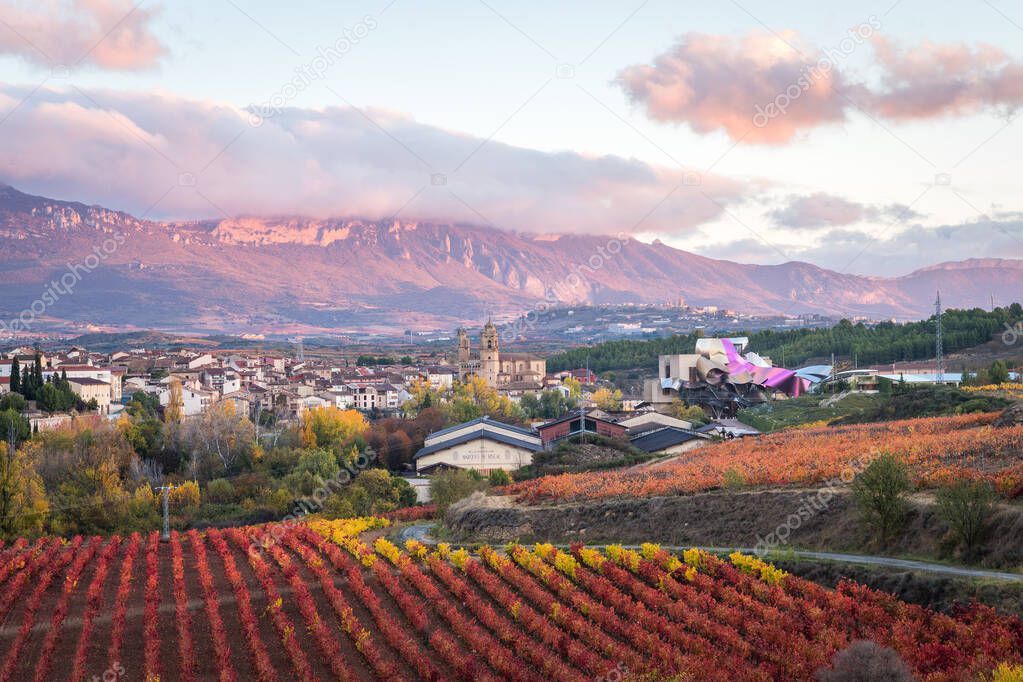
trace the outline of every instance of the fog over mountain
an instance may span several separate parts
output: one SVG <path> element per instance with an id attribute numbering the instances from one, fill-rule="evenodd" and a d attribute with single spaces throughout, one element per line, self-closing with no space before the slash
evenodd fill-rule
<path id="1" fill-rule="evenodd" d="M 1004 303 L 1023 290 L 1023 260 L 978 259 L 938 264 L 892 279 L 838 273 L 800 261 L 774 265 L 750 265 L 696 255 L 657 242 L 644 243 L 628 237 L 515 233 L 472 224 L 421 222 L 409 219 L 380 222 L 353 218 L 249 217 L 189 222 L 155 222 L 101 207 L 32 196 L 5 185 L 0 191 L 0 310 L 7 321 L 29 307 L 66 274 L 72 293 L 53 296 L 42 317 L 73 322 L 188 330 L 265 331 L 297 328 L 350 329 L 365 325 L 401 329 L 476 321 L 488 311 L 500 319 L 526 313 L 544 299 L 568 303 L 666 302 L 682 296 L 692 305 L 715 305 L 752 313 L 921 318 L 929 316 L 936 288 L 948 307 L 988 306 L 991 296 Z"/>

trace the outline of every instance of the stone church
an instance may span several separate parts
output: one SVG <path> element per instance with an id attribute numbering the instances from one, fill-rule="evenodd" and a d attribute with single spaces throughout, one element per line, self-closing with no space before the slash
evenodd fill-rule
<path id="1" fill-rule="evenodd" d="M 458 339 L 457 358 L 460 380 L 473 375 L 480 376 L 492 388 L 512 391 L 521 390 L 538 390 L 542 388 L 543 379 L 546 374 L 546 360 L 537 356 L 523 353 L 501 353 L 499 347 L 499 334 L 494 324 L 489 320 L 484 327 L 480 337 L 480 347 L 478 352 L 472 351 L 467 331 L 463 328 L 458 328 Z"/>

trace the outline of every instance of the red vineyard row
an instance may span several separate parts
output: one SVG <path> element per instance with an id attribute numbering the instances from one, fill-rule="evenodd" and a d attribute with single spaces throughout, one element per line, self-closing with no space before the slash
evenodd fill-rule
<path id="1" fill-rule="evenodd" d="M 936 613 L 847 581 L 831 591 L 739 554 L 724 560 L 695 549 L 677 557 L 652 544 L 640 549 L 510 545 L 473 554 L 441 545 L 434 550 L 411 540 L 401 549 L 381 537 L 371 544 L 361 538 L 362 532 L 388 523 L 378 518 L 290 525 L 279 543 L 249 550 L 266 529 L 257 527 L 175 533 L 164 543 L 158 535 L 13 542 L 0 555 L 0 680 L 91 679 L 114 671 L 128 679 L 235 680 L 322 679 L 577 681 L 647 675 L 690 675 L 703 680 L 808 680 L 853 641 L 866 638 L 896 650 L 921 680 L 979 679 L 1001 665 L 1023 665 L 1023 622 L 977 605 L 954 615 Z"/>

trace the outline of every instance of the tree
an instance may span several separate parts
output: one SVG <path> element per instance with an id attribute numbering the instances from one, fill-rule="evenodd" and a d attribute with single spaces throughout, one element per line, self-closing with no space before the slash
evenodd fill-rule
<path id="1" fill-rule="evenodd" d="M 7 442 L 0 442 L 0 536 L 9 539 L 17 536 L 38 534 L 42 532 L 49 506 L 41 479 L 24 452 L 10 449 Z"/>
<path id="2" fill-rule="evenodd" d="M 36 350 L 32 377 L 33 379 L 33 383 L 34 391 L 38 391 L 42 387 L 44 382 L 42 368 L 42 356 L 40 352 Z"/>
<path id="3" fill-rule="evenodd" d="M 988 530 L 989 522 L 996 508 L 996 497 L 992 486 L 985 481 L 960 480 L 952 485 L 938 490 L 936 497 L 938 514 L 949 526 L 952 537 L 963 546 L 967 555 L 971 557 L 977 554 Z"/>
<path id="4" fill-rule="evenodd" d="M 410 506 L 416 503 L 415 491 L 402 477 L 390 475 L 385 469 L 373 468 L 362 472 L 348 485 L 344 489 L 328 498 L 324 506 L 325 515 L 338 518 L 345 518 L 383 513 L 402 507 Z"/>
<path id="5" fill-rule="evenodd" d="M 13 393 L 22 393 L 21 378 L 21 374 L 18 360 L 16 356 L 12 361 L 11 377 L 10 382 L 10 391 Z"/>
<path id="6" fill-rule="evenodd" d="M 483 378 L 476 376 L 470 376 L 463 382 L 456 383 L 453 389 L 453 398 L 445 407 L 449 422 L 457 424 L 479 418 L 485 415 L 502 421 L 521 422 L 524 416 L 522 410 L 509 399 L 488 386 Z"/>
<path id="7" fill-rule="evenodd" d="M 253 425 L 245 415 L 237 415 L 233 401 L 227 400 L 213 404 L 198 418 L 191 419 L 185 423 L 183 436 L 186 448 L 192 459 L 193 473 L 197 475 L 201 473 L 205 477 L 212 477 L 215 472 L 222 474 L 234 472 L 243 460 L 253 453 L 255 442 L 255 433 Z"/>
<path id="8" fill-rule="evenodd" d="M 995 360 L 988 370 L 988 374 L 989 382 L 993 384 L 998 384 L 1007 383 L 1009 380 L 1009 371 L 1005 362 L 1001 360 Z"/>
<path id="9" fill-rule="evenodd" d="M 352 441 L 366 432 L 368 424 L 362 414 L 356 410 L 342 410 L 333 406 L 310 409 L 302 414 L 300 434 L 302 445 L 308 448 L 323 448 L 334 452 L 336 457 L 342 458 L 351 447 Z"/>
<path id="10" fill-rule="evenodd" d="M 821 682 L 912 682 L 914 678 L 909 668 L 895 650 L 883 647 L 872 641 L 860 640 L 854 642 L 834 656 L 830 670 L 826 668 L 816 671 L 815 678 Z"/>
<path id="11" fill-rule="evenodd" d="M 25 410 L 27 403 L 23 395 L 15 392 L 10 392 L 0 396 L 0 411 L 12 409 L 19 413 Z"/>
<path id="12" fill-rule="evenodd" d="M 28 439 L 31 435 L 31 430 L 29 421 L 16 410 L 12 408 L 8 408 L 0 411 L 0 441 L 15 447 L 22 442 Z"/>
<path id="13" fill-rule="evenodd" d="M 691 406 L 686 405 L 682 400 L 677 399 L 672 402 L 671 409 L 671 416 L 681 420 L 691 422 L 694 427 L 702 425 L 706 422 L 707 418 L 703 409 L 695 405 Z"/>
<path id="14" fill-rule="evenodd" d="M 895 456 L 889 453 L 883 453 L 876 458 L 853 480 L 852 489 L 861 512 L 865 520 L 879 532 L 882 542 L 888 542 L 904 521 L 908 505 L 906 498 L 911 486 L 906 466 Z"/>
<path id="15" fill-rule="evenodd" d="M 164 421 L 168 424 L 176 423 L 181 421 L 183 414 L 183 403 L 182 388 L 180 380 L 175 377 L 170 380 L 168 402 L 164 409 Z"/>
<path id="16" fill-rule="evenodd" d="M 562 381 L 563 385 L 569 388 L 569 398 L 577 400 L 581 397 L 582 389 L 581 383 L 573 377 L 569 376 Z"/>
<path id="17" fill-rule="evenodd" d="M 535 393 L 527 393 L 520 398 L 519 402 L 519 406 L 522 410 L 527 418 L 532 419 L 539 419 L 542 415 L 542 410 L 539 399 Z"/>
<path id="18" fill-rule="evenodd" d="M 488 481 L 491 486 L 497 487 L 512 484 L 512 479 L 508 472 L 502 469 L 494 469 L 488 476 Z"/>
<path id="19" fill-rule="evenodd" d="M 340 466 L 336 457 L 332 452 L 322 449 L 313 449 L 302 452 L 294 468 L 284 479 L 285 485 L 294 493 L 298 495 L 310 495 L 318 488 L 323 487 L 328 480 L 336 479 L 340 472 Z"/>
<path id="20" fill-rule="evenodd" d="M 618 388 L 613 391 L 607 388 L 600 388 L 593 394 L 592 399 L 599 409 L 611 412 L 621 410 L 622 392 Z"/>
<path id="21" fill-rule="evenodd" d="M 433 476 L 430 482 L 431 499 L 437 506 L 437 515 L 443 518 L 451 504 L 468 496 L 475 492 L 487 489 L 488 485 L 487 481 L 467 470 L 461 469 L 454 469 L 441 472 Z"/>

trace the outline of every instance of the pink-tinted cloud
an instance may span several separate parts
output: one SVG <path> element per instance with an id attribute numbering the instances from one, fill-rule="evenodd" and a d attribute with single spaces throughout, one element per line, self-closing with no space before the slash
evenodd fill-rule
<path id="1" fill-rule="evenodd" d="M 25 99 L 0 128 L 0 180 L 32 193 L 98 203 L 140 214 L 156 202 L 148 216 L 170 218 L 218 218 L 229 215 L 391 218 L 471 222 L 526 232 L 556 233 L 685 232 L 721 216 L 722 207 L 738 203 L 750 189 L 745 183 L 679 168 L 664 168 L 615 156 L 587 156 L 570 152 L 548 153 L 504 144 L 421 124 L 404 115 L 378 110 L 283 108 L 257 120 L 247 111 L 219 103 L 154 94 L 42 89 L 30 97 L 31 88 L 0 85 L 0 111 L 9 111 Z M 364 114 L 381 126 L 368 125 Z"/>
<path id="2" fill-rule="evenodd" d="M 865 205 L 822 192 L 806 195 L 788 197 L 786 205 L 769 213 L 774 222 L 780 226 L 798 229 L 810 229 L 840 227 L 865 221 L 902 222 L 922 218 L 922 215 L 901 204 L 894 204 L 883 206 Z"/>
<path id="3" fill-rule="evenodd" d="M 973 47 L 963 44 L 941 45 L 927 42 L 908 50 L 901 49 L 890 41 L 876 36 L 873 41 L 874 50 L 883 75 L 881 86 L 873 95 L 871 105 L 879 115 L 893 119 L 918 119 L 969 114 L 989 108 L 1003 107 L 1012 110 L 1023 103 L 1023 65 L 998 48 L 988 45 Z"/>
<path id="4" fill-rule="evenodd" d="M 51 69 L 73 69 L 88 65 L 109 70 L 139 70 L 153 67 L 168 50 L 151 31 L 151 22 L 159 10 L 139 6 L 130 0 L 11 0 L 0 4 L 0 54 L 16 55 L 31 63 Z"/>
<path id="5" fill-rule="evenodd" d="M 777 36 L 755 32 L 741 39 L 691 33 L 649 64 L 631 65 L 620 72 L 616 81 L 634 103 L 643 106 L 648 117 L 659 122 L 684 123 L 700 134 L 723 130 L 731 139 L 748 144 L 780 144 L 792 140 L 798 133 L 822 126 L 838 124 L 860 109 L 878 117 L 894 120 L 924 119 L 950 115 L 961 116 L 992 109 L 1014 109 L 1023 103 L 1023 63 L 992 45 L 940 44 L 926 42 L 907 50 L 874 32 L 876 27 L 866 24 L 853 30 L 838 46 L 819 49 L 808 46 L 793 31 Z M 858 49 L 870 50 L 879 71 L 876 80 L 859 82 L 846 74 L 846 60 Z"/>
<path id="6" fill-rule="evenodd" d="M 810 73 L 806 59 L 785 41 L 800 42 L 796 34 L 787 34 L 786 41 L 771 35 L 755 33 L 737 41 L 726 37 L 689 33 L 667 52 L 655 58 L 652 65 L 641 64 L 628 67 L 618 75 L 617 81 L 633 101 L 644 106 L 648 116 L 655 121 L 687 123 L 699 134 L 723 129 L 732 139 L 752 143 L 778 143 L 788 141 L 800 130 L 843 120 L 845 116 L 844 104 L 834 93 L 845 86 L 834 69 Z M 755 125 L 754 114 L 778 100 L 780 95 L 790 99 L 785 115 L 776 117 L 767 125 Z"/>

